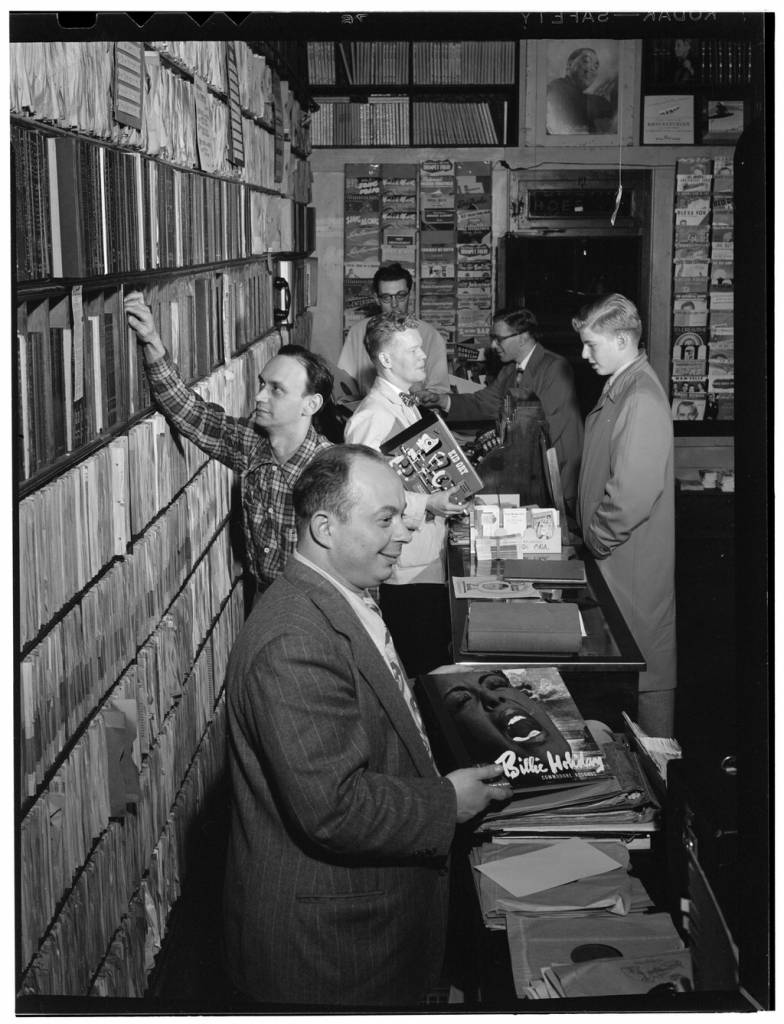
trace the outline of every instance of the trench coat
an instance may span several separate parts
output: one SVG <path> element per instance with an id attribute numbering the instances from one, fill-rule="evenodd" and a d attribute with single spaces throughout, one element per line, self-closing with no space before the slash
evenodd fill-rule
<path id="1" fill-rule="evenodd" d="M 582 535 L 646 661 L 648 670 L 640 674 L 639 691 L 674 689 L 676 682 L 675 588 L 674 583 L 675 544 L 673 434 L 670 406 L 662 387 L 643 352 L 605 389 L 585 422 L 585 440 L 578 487 L 578 512 Z"/>

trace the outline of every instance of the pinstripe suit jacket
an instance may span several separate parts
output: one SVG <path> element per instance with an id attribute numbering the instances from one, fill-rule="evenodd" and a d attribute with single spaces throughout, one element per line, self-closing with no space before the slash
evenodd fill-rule
<path id="1" fill-rule="evenodd" d="M 267 1002 L 320 1005 L 414 1005 L 437 976 L 443 956 L 447 884 L 446 862 L 456 822 L 456 801 L 452 784 L 437 774 L 388 667 L 345 599 L 322 576 L 291 560 L 283 573 L 260 598 L 234 646 L 227 673 L 227 704 L 233 807 L 224 895 L 225 937 L 229 971 L 237 987 L 256 999 Z"/>

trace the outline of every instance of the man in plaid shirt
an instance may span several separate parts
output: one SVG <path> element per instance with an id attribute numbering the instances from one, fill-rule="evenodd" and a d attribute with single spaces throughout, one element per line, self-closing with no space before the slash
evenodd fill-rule
<path id="1" fill-rule="evenodd" d="M 246 421 L 230 416 L 218 404 L 208 403 L 184 383 L 162 342 L 141 291 L 128 292 L 123 305 L 130 324 L 143 348 L 146 370 L 154 398 L 172 425 L 207 454 L 216 458 L 240 475 L 247 564 L 261 591 L 280 574 L 297 541 L 292 496 L 293 485 L 315 454 L 330 444 L 313 427 L 312 418 L 332 394 L 332 374 L 318 357 L 298 345 L 284 345 L 262 370 L 254 413 Z"/>

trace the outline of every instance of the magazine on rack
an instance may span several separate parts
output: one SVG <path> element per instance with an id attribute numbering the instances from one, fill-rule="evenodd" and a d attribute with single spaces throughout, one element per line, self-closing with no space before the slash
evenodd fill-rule
<path id="1" fill-rule="evenodd" d="M 612 777 L 604 754 L 592 737 L 557 669 L 551 666 L 499 666 L 485 665 L 473 667 L 454 665 L 420 677 L 425 716 L 429 716 L 442 747 L 441 753 L 447 770 L 479 763 L 500 763 L 514 790 L 526 793 L 547 788 L 578 786 Z"/>

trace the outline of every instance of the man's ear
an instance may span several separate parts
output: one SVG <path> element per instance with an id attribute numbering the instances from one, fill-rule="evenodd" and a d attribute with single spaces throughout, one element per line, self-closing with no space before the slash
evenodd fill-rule
<path id="1" fill-rule="evenodd" d="M 330 514 L 325 511 L 319 510 L 312 515 L 309 525 L 309 533 L 314 542 L 321 547 L 329 549 L 332 545 L 331 520 Z"/>
<path id="2" fill-rule="evenodd" d="M 391 361 L 388 353 L 384 352 L 380 352 L 378 355 L 378 360 L 381 366 L 388 369 L 391 365 Z"/>
<path id="3" fill-rule="evenodd" d="M 305 409 L 303 411 L 303 415 L 313 416 L 321 409 L 324 403 L 323 395 L 317 393 L 306 395 Z"/>
<path id="4" fill-rule="evenodd" d="M 628 332 L 621 330 L 616 333 L 616 337 L 618 344 L 619 350 L 626 351 L 632 344 L 632 339 Z"/>

